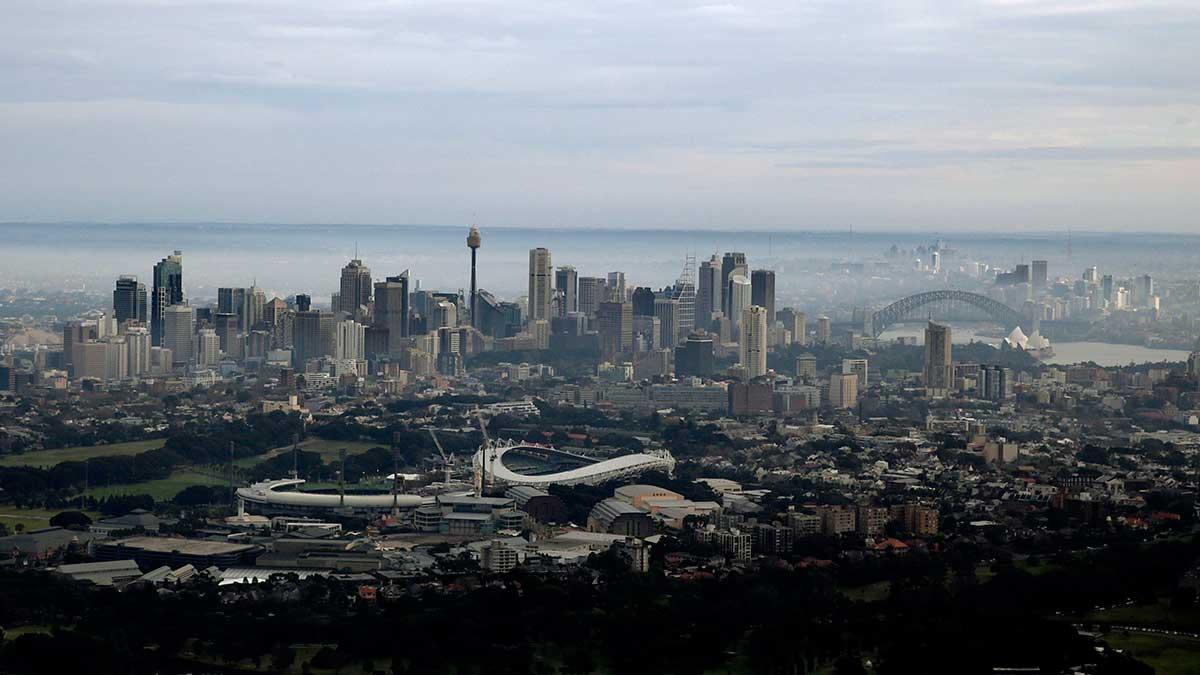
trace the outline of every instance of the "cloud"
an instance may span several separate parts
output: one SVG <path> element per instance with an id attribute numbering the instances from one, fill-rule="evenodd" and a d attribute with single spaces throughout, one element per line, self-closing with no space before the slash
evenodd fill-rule
<path id="1" fill-rule="evenodd" d="M 1176 216 L 1200 200 L 1171 179 L 1200 146 L 1195 120 L 1200 112 L 1200 7 L 1172 0 L 991 0 L 938 3 L 850 0 L 736 3 L 665 0 L 656 3 L 439 0 L 390 3 L 373 0 L 226 0 L 215 2 L 52 0 L 9 7 L 0 30 L 0 201 L 9 211 L 0 218 L 136 220 L 155 217 L 310 221 L 315 213 L 330 221 L 439 222 L 463 217 L 465 203 L 489 204 L 494 219 L 514 224 L 579 224 L 726 222 L 740 213 L 784 223 L 800 208 L 827 216 L 849 208 L 917 225 L 936 217 L 946 180 L 975 180 L 973 203 L 1000 210 L 1034 195 L 1067 207 L 1119 175 L 1124 198 L 1151 214 L 1161 207 L 1170 227 L 1191 227 Z M 1080 210 L 1077 224 L 1084 228 L 1104 215 Z M 899 213 L 888 196 L 917 194 Z"/>

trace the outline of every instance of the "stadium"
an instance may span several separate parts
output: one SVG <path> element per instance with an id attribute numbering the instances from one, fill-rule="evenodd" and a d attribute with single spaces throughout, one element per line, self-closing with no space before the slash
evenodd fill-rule
<path id="1" fill-rule="evenodd" d="M 307 481 L 300 479 L 281 479 L 261 482 L 237 489 L 239 512 L 267 515 L 296 515 L 317 514 L 332 511 L 361 515 L 388 513 L 394 509 L 409 510 L 421 506 L 425 499 L 418 495 L 383 492 L 373 494 L 349 493 L 343 495 L 332 491 L 301 491 L 299 487 Z"/>
<path id="2" fill-rule="evenodd" d="M 486 485 L 524 485 L 544 488 L 550 485 L 598 484 L 611 479 L 622 478 L 656 470 L 671 473 L 676 463 L 670 452 L 635 453 L 601 460 L 534 443 L 512 443 L 498 442 L 484 444 L 473 456 L 473 466 L 476 472 L 481 473 Z"/>

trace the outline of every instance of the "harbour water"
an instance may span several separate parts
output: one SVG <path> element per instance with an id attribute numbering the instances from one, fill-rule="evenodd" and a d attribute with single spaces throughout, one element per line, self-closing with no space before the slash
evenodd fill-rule
<path id="1" fill-rule="evenodd" d="M 1119 366 L 1134 363 L 1180 362 L 1187 360 L 1188 351 L 1168 349 L 1153 349 L 1138 345 L 1114 344 L 1098 342 L 1053 342 L 1054 356 L 1043 360 L 1046 364 L 1065 365 L 1092 361 L 1101 366 Z M 952 339 L 954 343 L 982 342 L 996 346 L 1001 342 L 1000 338 L 978 334 L 979 327 L 969 324 L 952 324 Z M 916 337 L 918 344 L 923 344 L 924 322 L 899 324 L 890 328 L 881 335 L 881 339 L 892 339 L 900 337 Z"/>

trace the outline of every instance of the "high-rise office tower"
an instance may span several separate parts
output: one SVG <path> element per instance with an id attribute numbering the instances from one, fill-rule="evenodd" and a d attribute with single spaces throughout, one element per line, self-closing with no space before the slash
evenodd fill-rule
<path id="1" fill-rule="evenodd" d="M 127 356 L 128 374 L 134 378 L 150 372 L 150 357 L 151 343 L 149 331 L 143 327 L 130 327 L 125 334 L 125 342 L 128 354 Z"/>
<path id="2" fill-rule="evenodd" d="M 256 286 L 244 289 L 241 309 L 239 313 L 240 327 L 243 332 L 247 333 L 262 323 L 266 304 L 265 292 Z"/>
<path id="3" fill-rule="evenodd" d="M 388 329 L 388 352 L 396 352 L 400 349 L 401 343 L 409 334 L 409 274 L 406 270 L 399 275 L 387 277 L 385 281 L 376 283 L 375 288 L 374 322 L 377 327 Z"/>
<path id="4" fill-rule="evenodd" d="M 311 311 L 311 296 L 307 294 L 295 294 L 294 301 L 296 311 Z"/>
<path id="5" fill-rule="evenodd" d="M 236 315 L 238 307 L 243 303 L 241 297 L 243 290 L 242 288 L 221 287 L 218 290 L 217 313 Z"/>
<path id="6" fill-rule="evenodd" d="M 293 340 L 293 364 L 297 371 L 303 371 L 309 360 L 331 355 L 333 348 L 333 330 L 334 320 L 332 313 L 314 310 L 296 312 Z"/>
<path id="7" fill-rule="evenodd" d="M 622 302 L 628 300 L 626 290 L 625 273 L 620 271 L 613 271 L 608 273 L 607 278 L 607 284 L 608 300 L 613 301 Z"/>
<path id="8" fill-rule="evenodd" d="M 722 258 L 721 267 L 721 283 L 723 291 L 722 306 L 721 304 L 722 311 L 736 323 L 740 319 L 735 319 L 730 310 L 730 299 L 728 296 L 729 280 L 735 273 L 745 275 L 746 271 L 746 258 L 744 253 L 740 252 L 726 252 Z"/>
<path id="9" fill-rule="evenodd" d="M 432 305 L 426 325 L 426 331 L 432 331 L 444 328 L 453 328 L 458 325 L 457 308 L 455 304 L 446 300 L 440 300 Z"/>
<path id="10" fill-rule="evenodd" d="M 600 302 L 597 312 L 597 326 L 600 339 L 602 357 L 609 358 L 629 352 L 632 346 L 632 305 L 628 302 L 610 302 Z"/>
<path id="11" fill-rule="evenodd" d="M 121 325 L 130 320 L 145 323 L 147 319 L 147 292 L 144 284 L 139 282 L 135 276 L 123 275 L 117 280 L 113 295 L 113 309 L 116 322 Z"/>
<path id="12" fill-rule="evenodd" d="M 680 377 L 708 377 L 713 374 L 714 366 L 714 344 L 711 336 L 704 334 L 692 334 L 687 337 L 683 344 L 676 348 L 675 364 L 676 374 Z"/>
<path id="13" fill-rule="evenodd" d="M 726 288 L 728 315 L 735 328 L 740 326 L 740 322 L 745 309 L 752 305 L 751 299 L 752 288 L 750 279 L 743 274 L 735 273 L 730 278 Z"/>
<path id="14" fill-rule="evenodd" d="M 1104 300 L 1111 302 L 1113 299 L 1114 282 L 1112 274 L 1107 274 L 1103 276 L 1100 285 L 1102 292 L 1102 296 Z"/>
<path id="15" fill-rule="evenodd" d="M 1007 368 L 997 365 L 984 365 L 980 367 L 980 372 L 977 382 L 977 386 L 980 397 L 989 400 L 1002 401 L 1012 397 L 1012 384 L 1011 371 Z"/>
<path id="16" fill-rule="evenodd" d="M 711 259 L 701 262 L 699 270 L 696 288 L 695 313 L 695 326 L 707 329 L 711 323 L 713 314 L 718 311 L 722 311 L 723 303 L 723 288 L 721 266 L 721 260 L 714 254 Z"/>
<path id="17" fill-rule="evenodd" d="M 213 327 L 220 341 L 220 349 L 228 354 L 232 354 L 234 350 L 232 346 L 233 342 L 237 340 L 240 334 L 238 325 L 239 321 L 237 314 L 229 313 L 219 312 L 213 315 Z"/>
<path id="18" fill-rule="evenodd" d="M 1134 287 L 1134 303 L 1140 307 L 1145 307 L 1151 305 L 1151 299 L 1154 295 L 1154 284 L 1152 276 L 1147 274 L 1136 277 Z"/>
<path id="19" fill-rule="evenodd" d="M 1097 283 L 1099 279 L 1098 268 L 1095 266 L 1088 266 L 1085 270 L 1082 277 L 1085 282 L 1092 283 Z"/>
<path id="20" fill-rule="evenodd" d="M 662 342 L 662 323 L 658 317 L 633 314 L 634 350 L 640 352 L 657 350 Z"/>
<path id="21" fill-rule="evenodd" d="M 164 310 L 163 320 L 162 347 L 172 350 L 173 365 L 185 365 L 193 361 L 194 333 L 194 316 L 193 309 L 185 304 L 175 304 L 167 306 Z"/>
<path id="22" fill-rule="evenodd" d="M 822 315 L 817 318 L 816 338 L 817 344 L 826 345 L 830 344 L 832 340 L 832 322 L 830 317 Z"/>
<path id="23" fill-rule="evenodd" d="M 806 314 L 793 308 L 785 308 L 779 312 L 780 318 L 785 328 L 791 332 L 791 338 L 794 343 L 803 346 L 807 345 L 807 337 Z"/>
<path id="24" fill-rule="evenodd" d="M 599 304 L 605 301 L 606 289 L 606 280 L 598 277 L 578 277 L 578 311 L 589 316 L 595 316 L 599 308 Z"/>
<path id="25" fill-rule="evenodd" d="M 857 391 L 864 391 L 868 388 L 869 376 L 869 364 L 868 359 L 857 359 L 843 358 L 842 363 L 842 374 L 854 374 L 858 379 Z"/>
<path id="26" fill-rule="evenodd" d="M 247 332 L 264 319 L 263 315 L 266 302 L 264 292 L 256 286 L 246 288 L 218 288 L 217 314 L 235 315 L 237 319 L 237 330 Z"/>
<path id="27" fill-rule="evenodd" d="M 538 248 L 529 250 L 528 283 L 528 317 L 530 322 L 543 319 L 547 320 L 551 318 L 551 307 L 553 295 L 553 276 L 551 254 L 547 248 Z"/>
<path id="28" fill-rule="evenodd" d="M 335 333 L 334 358 L 338 360 L 365 360 L 365 349 L 366 331 L 365 326 L 352 320 L 345 320 L 337 323 L 335 327 Z"/>
<path id="29" fill-rule="evenodd" d="M 840 409 L 853 408 L 857 403 L 858 394 L 857 387 L 858 379 L 855 374 L 833 374 L 830 379 L 828 394 L 830 407 Z"/>
<path id="30" fill-rule="evenodd" d="M 926 395 L 930 397 L 944 397 L 948 395 L 953 383 L 953 375 L 951 329 L 946 325 L 936 324 L 930 320 L 925 331 L 924 360 L 923 372 L 925 383 Z"/>
<path id="31" fill-rule="evenodd" d="M 1031 281 L 1033 286 L 1038 289 L 1046 288 L 1048 284 L 1048 261 L 1044 260 L 1033 260 L 1031 273 L 1033 277 Z"/>
<path id="32" fill-rule="evenodd" d="M 669 297 L 678 302 L 679 328 L 676 335 L 675 344 L 682 342 L 695 326 L 696 301 L 695 260 L 694 256 L 686 256 L 684 267 L 675 283 L 669 290 Z"/>
<path id="33" fill-rule="evenodd" d="M 126 342 L 123 336 L 111 335 L 104 339 L 103 343 L 105 347 L 105 379 L 109 381 L 115 381 L 124 379 L 128 377 L 128 351 Z"/>
<path id="34" fill-rule="evenodd" d="M 632 294 L 632 310 L 634 316 L 655 316 L 655 307 L 656 294 L 650 287 L 636 287 Z"/>
<path id="35" fill-rule="evenodd" d="M 557 269 L 555 277 L 555 288 L 560 294 L 562 300 L 559 309 L 560 316 L 565 316 L 570 313 L 579 311 L 578 298 L 578 274 L 573 266 L 562 266 Z"/>
<path id="36" fill-rule="evenodd" d="M 473 327 L 478 327 L 477 317 L 477 296 L 476 267 L 477 251 L 481 245 L 481 235 L 476 227 L 472 225 L 467 238 L 467 244 L 471 252 L 470 296 L 469 301 L 470 325 Z"/>
<path id="37" fill-rule="evenodd" d="M 217 365 L 220 360 L 220 339 L 215 330 L 211 328 L 202 328 L 196 333 L 195 359 L 196 365 L 200 367 L 209 367 Z"/>
<path id="38" fill-rule="evenodd" d="M 333 311 L 340 311 L 354 317 L 360 313 L 360 307 L 365 307 L 370 304 L 372 292 L 372 282 L 370 269 L 362 263 L 360 259 L 354 258 L 342 269 L 340 277 L 338 306 L 333 307 Z"/>
<path id="39" fill-rule="evenodd" d="M 656 298 L 653 302 L 653 314 L 660 320 L 660 341 L 656 348 L 673 349 L 677 343 L 680 330 L 680 324 L 679 301 L 671 298 Z"/>
<path id="40" fill-rule="evenodd" d="M 759 269 L 751 272 L 751 303 L 764 308 L 767 313 L 767 321 L 769 326 L 774 324 L 775 318 L 775 272 L 771 270 Z"/>
<path id="41" fill-rule="evenodd" d="M 765 375 L 767 371 L 767 313 L 764 307 L 751 305 L 742 310 L 740 323 L 741 337 L 739 342 L 741 366 L 746 370 L 748 380 Z"/>
<path id="42" fill-rule="evenodd" d="M 184 298 L 183 287 L 182 252 L 176 249 L 173 254 L 166 257 L 154 266 L 152 282 L 151 303 L 151 336 L 154 345 L 162 345 L 165 329 L 164 323 L 167 307 L 182 303 Z M 191 341 L 190 334 L 187 342 L 190 347 Z"/>

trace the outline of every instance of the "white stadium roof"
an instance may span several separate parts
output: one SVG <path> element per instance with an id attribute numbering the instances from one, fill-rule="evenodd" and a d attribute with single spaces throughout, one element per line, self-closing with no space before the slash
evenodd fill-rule
<path id="1" fill-rule="evenodd" d="M 483 446 L 473 457 L 473 465 L 478 468 L 484 460 L 484 452 L 488 453 L 488 463 L 482 467 L 487 481 L 501 484 L 543 487 L 553 484 L 567 485 L 578 484 L 597 484 L 613 478 L 635 475 L 650 470 L 672 471 L 676 462 L 669 452 L 655 453 L 639 453 L 610 458 L 599 461 L 546 446 L 526 443 Z M 591 462 L 584 466 L 575 467 L 552 473 L 533 475 L 518 473 L 504 464 L 504 455 L 512 451 L 523 449 L 539 452 L 549 452 Z"/>

